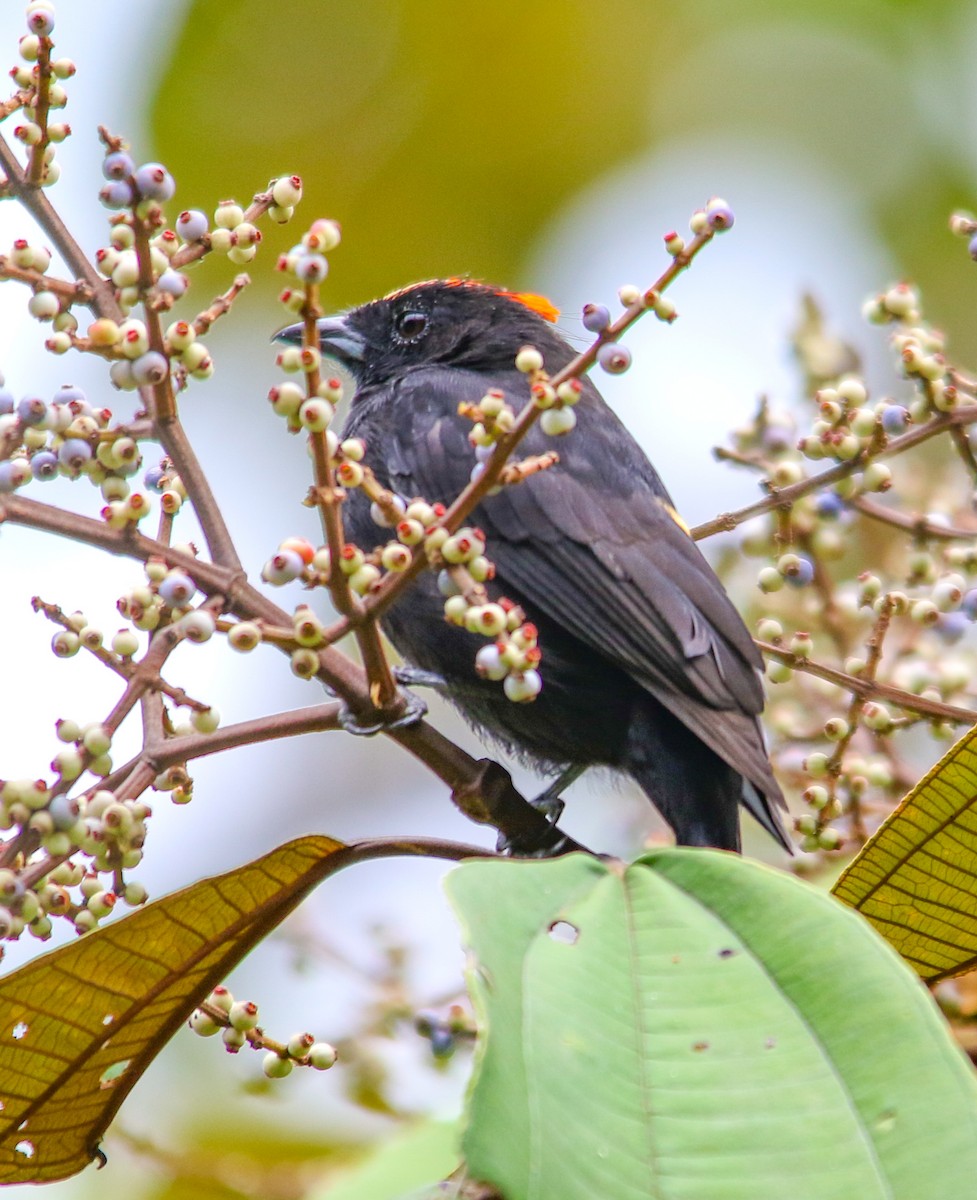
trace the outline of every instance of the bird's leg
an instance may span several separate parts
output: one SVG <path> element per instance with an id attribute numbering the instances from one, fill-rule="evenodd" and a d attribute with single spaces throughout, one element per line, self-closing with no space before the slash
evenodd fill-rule
<path id="1" fill-rule="evenodd" d="M 560 773 L 554 781 L 541 793 L 528 802 L 535 808 L 544 813 L 553 825 L 557 823 L 565 808 L 565 804 L 561 797 L 563 792 L 582 775 L 586 768 L 583 764 L 573 764 Z"/>

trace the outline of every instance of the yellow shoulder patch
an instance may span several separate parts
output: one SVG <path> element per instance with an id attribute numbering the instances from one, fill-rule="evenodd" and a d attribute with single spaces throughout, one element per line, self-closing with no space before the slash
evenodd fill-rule
<path id="1" fill-rule="evenodd" d="M 690 528 L 674 507 L 663 500 L 659 498 L 658 502 L 660 506 L 668 515 L 672 520 L 687 536 L 691 536 L 691 532 Z"/>

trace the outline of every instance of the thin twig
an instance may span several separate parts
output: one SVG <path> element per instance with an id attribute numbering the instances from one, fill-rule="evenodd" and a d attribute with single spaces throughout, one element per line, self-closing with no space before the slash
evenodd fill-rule
<path id="1" fill-rule="evenodd" d="M 782 646 L 755 639 L 755 643 L 762 653 L 798 671 L 812 675 L 859 695 L 864 699 L 880 698 L 929 718 L 960 724 L 972 725 L 977 724 L 977 711 L 932 700 L 876 680 L 867 680 L 794 653 Z"/>
<path id="2" fill-rule="evenodd" d="M 723 532 L 730 532 L 746 521 L 793 503 L 807 495 L 825 488 L 863 469 L 866 462 L 861 455 L 781 489 L 771 489 L 768 496 L 740 509 L 722 514 L 693 528 L 690 535 L 698 541 Z M 908 450 L 950 429 L 977 423 L 977 406 L 970 405 L 935 417 L 930 421 L 888 442 L 884 449 L 873 454 L 873 458 L 892 457 Z"/>

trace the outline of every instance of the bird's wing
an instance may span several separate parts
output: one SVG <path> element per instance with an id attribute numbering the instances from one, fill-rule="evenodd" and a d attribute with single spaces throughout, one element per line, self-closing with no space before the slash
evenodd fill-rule
<path id="1" fill-rule="evenodd" d="M 665 489 L 630 434 L 590 388 L 578 406 L 578 429 L 557 440 L 534 430 L 521 447 L 527 454 L 557 449 L 561 463 L 486 500 L 475 515 L 489 536 L 487 554 L 495 562 L 501 587 L 511 586 L 532 606 L 559 621 L 580 640 L 624 668 L 698 733 L 709 725 L 707 709 L 734 710 L 751 717 L 762 709 L 763 699 L 757 672 L 759 657 L 740 618 L 712 570 L 676 518 Z M 449 502 L 467 481 L 475 459 L 466 437 L 471 424 L 456 414 L 459 399 L 478 400 L 487 382 L 477 374 L 429 367 L 406 377 L 398 387 L 396 410 L 385 417 L 391 485 L 404 493 Z M 513 398 L 522 379 L 514 374 L 501 384 Z"/>

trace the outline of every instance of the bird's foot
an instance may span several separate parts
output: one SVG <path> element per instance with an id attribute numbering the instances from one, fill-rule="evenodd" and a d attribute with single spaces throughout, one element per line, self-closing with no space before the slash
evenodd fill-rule
<path id="1" fill-rule="evenodd" d="M 410 727 L 418 723 L 426 716 L 428 709 L 424 701 L 409 691 L 403 689 L 399 693 L 405 704 L 404 710 L 390 720 L 378 712 L 370 713 L 376 719 L 369 721 L 363 721 L 344 703 L 341 708 L 338 719 L 340 725 L 346 732 L 359 736 L 373 736 L 382 732 L 389 732 Z"/>
<path id="2" fill-rule="evenodd" d="M 535 809 L 543 814 L 551 826 L 556 826 L 565 808 L 565 804 L 560 794 L 577 779 L 586 768 L 582 765 L 573 765 L 565 770 L 540 794 L 527 802 Z M 508 854 L 510 850 L 508 839 L 500 833 L 496 848 L 499 854 Z M 553 852 L 548 848 L 547 854 Z"/>

